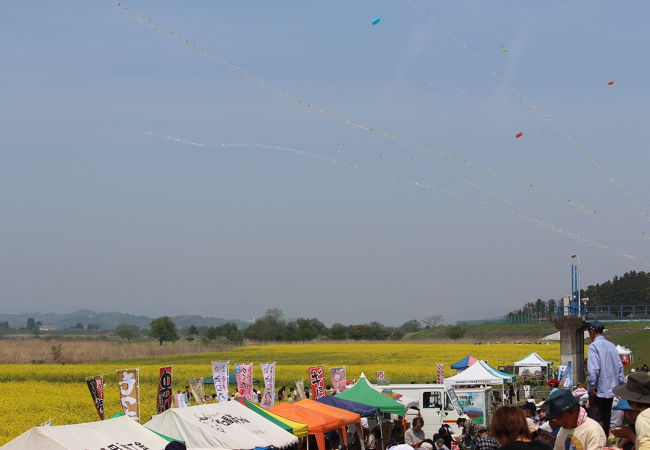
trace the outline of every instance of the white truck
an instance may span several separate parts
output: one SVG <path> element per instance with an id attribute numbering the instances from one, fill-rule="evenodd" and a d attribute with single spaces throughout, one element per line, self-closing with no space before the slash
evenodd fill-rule
<path id="1" fill-rule="evenodd" d="M 391 384 L 377 387 L 384 391 L 399 395 L 400 394 L 417 400 L 419 404 L 419 409 L 411 408 L 407 409 L 406 418 L 411 422 L 418 414 L 423 418 L 425 435 L 429 438 L 436 433 L 443 424 L 447 424 L 451 427 L 452 433 L 460 433 L 461 429 L 456 424 L 458 417 L 469 417 L 480 425 L 490 426 L 492 415 L 492 393 L 491 387 L 470 388 L 462 388 L 452 389 L 442 384 Z"/>

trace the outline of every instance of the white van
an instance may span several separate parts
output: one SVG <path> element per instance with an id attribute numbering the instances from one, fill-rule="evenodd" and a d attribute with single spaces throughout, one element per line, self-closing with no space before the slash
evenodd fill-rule
<path id="1" fill-rule="evenodd" d="M 419 409 L 411 408 L 407 409 L 406 418 L 411 422 L 418 414 L 423 418 L 425 437 L 430 438 L 443 424 L 447 424 L 451 427 L 452 433 L 460 433 L 461 429 L 457 426 L 456 422 L 459 417 L 468 417 L 480 424 L 489 427 L 492 415 L 491 388 L 489 387 L 458 389 L 452 389 L 442 384 L 392 384 L 379 386 L 382 390 L 404 395 L 417 400 L 419 404 Z"/>

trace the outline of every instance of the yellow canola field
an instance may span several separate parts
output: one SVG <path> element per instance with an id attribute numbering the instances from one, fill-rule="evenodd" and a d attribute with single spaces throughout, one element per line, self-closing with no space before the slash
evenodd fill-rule
<path id="1" fill-rule="evenodd" d="M 86 376 L 105 374 L 105 409 L 107 418 L 120 410 L 118 388 L 116 382 L 116 369 L 140 367 L 141 416 L 144 423 L 155 411 L 155 398 L 159 367 L 173 364 L 174 390 L 183 389 L 190 378 L 203 378 L 211 375 L 211 361 L 231 360 L 231 371 L 235 363 L 255 363 L 254 378 L 262 379 L 259 363 L 276 361 L 276 389 L 283 385 L 290 386 L 298 379 L 308 380 L 308 366 L 325 364 L 326 368 L 345 366 L 348 378 L 357 378 L 363 371 L 373 383 L 376 371 L 382 370 L 391 382 L 434 382 L 436 363 L 445 363 L 445 376 L 453 375 L 449 365 L 471 354 L 477 358 L 486 360 L 494 367 L 511 364 L 534 351 L 547 360 L 557 361 L 559 357 L 559 345 L 498 344 L 490 345 L 438 344 L 380 344 L 302 344 L 241 347 L 229 352 L 192 355 L 182 355 L 129 362 L 68 365 L 0 365 L 0 446 L 32 427 L 52 419 L 52 425 L 59 425 L 92 421 L 98 419 L 84 380 Z M 214 387 L 206 384 L 206 394 L 214 393 Z"/>

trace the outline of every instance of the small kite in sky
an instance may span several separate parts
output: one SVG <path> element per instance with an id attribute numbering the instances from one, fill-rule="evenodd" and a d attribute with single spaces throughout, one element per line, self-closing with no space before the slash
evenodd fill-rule
<path id="1" fill-rule="evenodd" d="M 519 138 L 523 136 L 523 132 L 519 132 L 514 136 L 517 138 Z"/>
<path id="2" fill-rule="evenodd" d="M 379 17 L 377 17 L 371 21 L 371 24 L 374 25 L 378 24 L 381 20 L 381 18 Z"/>
<path id="3" fill-rule="evenodd" d="M 507 48 L 503 48 L 502 47 L 501 52 L 507 52 L 510 50 Z"/>
<path id="4" fill-rule="evenodd" d="M 609 80 L 608 85 L 610 85 L 610 86 L 615 84 L 615 82 L 614 81 L 610 81 Z"/>

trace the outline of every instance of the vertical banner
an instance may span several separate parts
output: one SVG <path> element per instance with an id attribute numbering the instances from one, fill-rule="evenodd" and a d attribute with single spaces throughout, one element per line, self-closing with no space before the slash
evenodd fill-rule
<path id="1" fill-rule="evenodd" d="M 191 392 L 195 399 L 197 404 L 205 404 L 203 379 L 199 378 L 200 379 L 190 379 L 189 382 Z"/>
<path id="2" fill-rule="evenodd" d="M 385 378 L 385 372 L 383 371 L 377 371 L 376 374 L 376 381 L 384 380 Z"/>
<path id="3" fill-rule="evenodd" d="M 312 399 L 315 400 L 320 398 L 325 395 L 324 373 L 324 366 L 315 366 L 309 368 L 310 383 L 312 394 Z"/>
<path id="4" fill-rule="evenodd" d="M 157 404 L 156 408 L 157 414 L 163 413 L 172 406 L 173 391 L 172 386 L 172 366 L 160 368 L 159 375 L 159 381 L 157 395 Z"/>
<path id="5" fill-rule="evenodd" d="M 235 365 L 235 371 L 237 383 L 237 392 L 243 397 L 247 400 L 252 402 L 252 381 L 253 363 L 248 364 L 241 364 Z"/>
<path id="6" fill-rule="evenodd" d="M 299 397 L 302 399 L 306 398 L 305 393 L 305 391 L 304 380 L 299 380 L 295 382 L 297 392 Z"/>
<path id="7" fill-rule="evenodd" d="M 560 380 L 560 387 L 565 388 L 571 389 L 573 386 L 573 374 L 572 361 L 569 361 L 567 364 L 565 369 Z"/>
<path id="8" fill-rule="evenodd" d="M 86 382 L 88 386 L 94 405 L 99 416 L 101 420 L 105 420 L 104 411 L 104 383 L 103 374 L 98 376 L 90 377 L 86 377 Z"/>
<path id="9" fill-rule="evenodd" d="M 343 392 L 346 388 L 346 370 L 343 366 L 339 368 L 330 368 L 330 376 L 332 385 L 336 394 Z"/>
<path id="10" fill-rule="evenodd" d="M 264 381 L 264 391 L 260 406 L 266 409 L 272 408 L 274 405 L 275 374 L 275 362 L 271 363 L 261 363 L 261 368 Z"/>
<path id="11" fill-rule="evenodd" d="M 120 390 L 120 399 L 124 414 L 128 417 L 139 422 L 140 418 L 139 382 L 139 368 L 129 369 L 117 370 L 117 376 L 118 386 Z"/>
<path id="12" fill-rule="evenodd" d="M 229 361 L 219 362 L 212 361 L 212 365 L 213 381 L 215 386 L 218 402 L 224 402 L 228 401 L 228 390 L 229 370 L 228 372 Z"/>
<path id="13" fill-rule="evenodd" d="M 436 364 L 437 379 L 437 383 L 439 384 L 443 384 L 444 382 L 444 364 Z"/>

